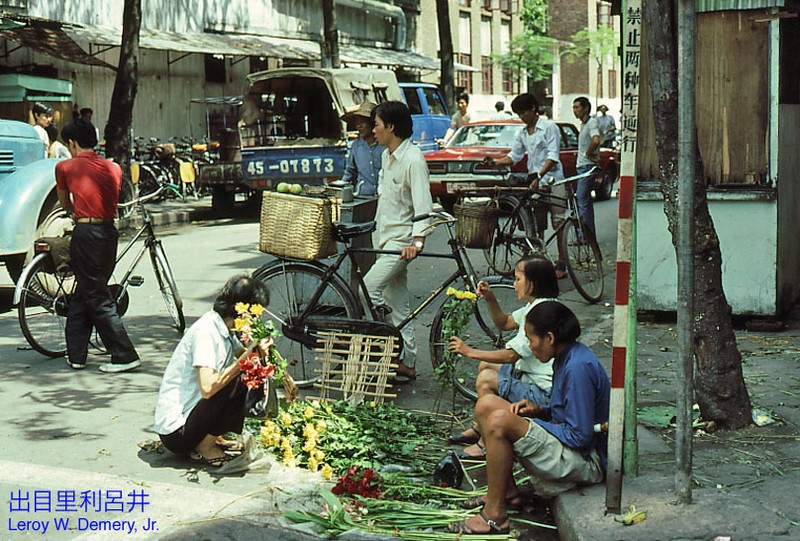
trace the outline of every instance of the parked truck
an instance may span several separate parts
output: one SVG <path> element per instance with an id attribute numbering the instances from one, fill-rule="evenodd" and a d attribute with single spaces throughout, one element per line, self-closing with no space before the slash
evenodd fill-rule
<path id="1" fill-rule="evenodd" d="M 248 76 L 247 87 L 241 104 L 238 137 L 240 150 L 228 153 L 233 159 L 202 167 L 199 176 L 201 185 L 211 187 L 216 208 L 227 208 L 232 202 L 235 191 L 243 189 L 257 191 L 271 188 L 280 182 L 319 184 L 339 179 L 344 173 L 348 135 L 341 116 L 364 101 L 378 103 L 389 100 L 405 101 L 410 107 L 414 124 L 413 140 L 425 151 L 435 149 L 449 126 L 449 114 L 436 85 L 421 83 L 398 83 L 393 72 L 379 69 L 286 68 L 255 73 Z"/>
<path id="2" fill-rule="evenodd" d="M 16 282 L 24 265 L 32 253 L 33 241 L 40 237 L 62 235 L 66 224 L 61 206 L 57 199 L 55 179 L 55 164 L 60 160 L 44 158 L 42 141 L 31 126 L 22 122 L 0 119 L 0 260 L 4 263 L 11 278 Z"/>

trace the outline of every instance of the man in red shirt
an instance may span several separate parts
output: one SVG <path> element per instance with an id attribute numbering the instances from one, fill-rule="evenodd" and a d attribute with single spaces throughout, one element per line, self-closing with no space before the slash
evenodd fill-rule
<path id="1" fill-rule="evenodd" d="M 66 329 L 68 365 L 76 370 L 85 368 L 91 331 L 94 327 L 111 356 L 111 362 L 100 366 L 102 372 L 122 372 L 141 367 L 139 357 L 123 325 L 108 285 L 115 264 L 119 234 L 113 223 L 116 212 L 122 177 L 120 166 L 99 156 L 91 150 L 98 144 L 94 126 L 86 120 L 79 118 L 63 128 L 61 136 L 73 158 L 57 163 L 55 168 L 58 198 L 64 209 L 73 216 L 75 224 L 70 247 L 71 264 L 77 283 L 68 311 Z"/>

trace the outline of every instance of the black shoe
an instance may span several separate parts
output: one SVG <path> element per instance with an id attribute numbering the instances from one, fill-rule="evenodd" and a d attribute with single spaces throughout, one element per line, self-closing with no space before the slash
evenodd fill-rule
<path id="1" fill-rule="evenodd" d="M 86 367 L 86 363 L 75 363 L 69 360 L 67 360 L 67 365 L 71 368 L 75 370 L 81 370 L 85 368 Z"/>

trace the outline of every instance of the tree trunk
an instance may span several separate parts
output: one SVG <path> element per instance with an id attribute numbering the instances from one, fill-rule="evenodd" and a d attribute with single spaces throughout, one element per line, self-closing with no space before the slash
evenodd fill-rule
<path id="1" fill-rule="evenodd" d="M 732 313 L 722 287 L 721 255 L 718 238 L 708 209 L 702 162 L 696 148 L 695 181 L 695 194 L 694 313 L 693 346 L 695 361 L 695 396 L 703 418 L 715 421 L 721 428 L 739 428 L 751 423 L 751 404 L 743 379 L 741 358 L 731 320 Z M 655 0 L 651 2 L 643 2 L 644 18 L 644 30 L 647 34 L 650 71 L 650 85 L 653 97 L 653 113 L 659 157 L 659 168 L 665 213 L 674 246 L 676 242 L 678 167 L 677 66 L 677 42 L 676 5 L 674 0 Z"/>
<path id="2" fill-rule="evenodd" d="M 323 66 L 327 67 L 340 68 L 340 62 L 338 38 L 338 31 L 335 14 L 335 0 L 322 0 L 324 24 Z"/>
<path id="3" fill-rule="evenodd" d="M 133 187 L 130 170 L 131 152 L 130 134 L 133 108 L 138 86 L 138 68 L 139 34 L 141 23 L 141 0 L 125 0 L 122 19 L 123 27 L 119 61 L 111 103 L 108 122 L 104 131 L 107 157 L 114 159 L 122 167 L 123 181 L 119 201 L 126 202 L 133 198 Z"/>
<path id="4" fill-rule="evenodd" d="M 440 85 L 446 101 L 452 112 L 455 111 L 455 106 L 454 55 L 449 13 L 449 6 L 447 0 L 436 0 L 438 28 L 440 41 L 441 69 L 441 78 Z"/>

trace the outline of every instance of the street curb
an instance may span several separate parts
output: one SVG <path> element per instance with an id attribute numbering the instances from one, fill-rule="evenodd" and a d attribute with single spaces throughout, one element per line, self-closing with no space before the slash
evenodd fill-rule
<path id="1" fill-rule="evenodd" d="M 153 225 L 157 227 L 161 227 L 187 223 L 199 219 L 210 211 L 210 202 L 203 205 L 201 201 L 200 204 L 194 205 L 178 203 L 176 207 L 174 203 L 163 203 L 159 205 L 154 205 L 148 209 Z M 138 212 L 134 211 L 131 215 L 118 221 L 118 229 L 122 231 L 127 230 L 137 229 L 142 226 L 143 220 L 141 216 Z"/>

